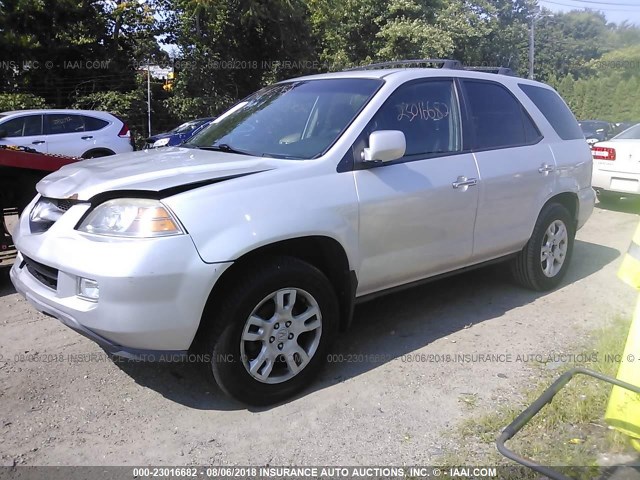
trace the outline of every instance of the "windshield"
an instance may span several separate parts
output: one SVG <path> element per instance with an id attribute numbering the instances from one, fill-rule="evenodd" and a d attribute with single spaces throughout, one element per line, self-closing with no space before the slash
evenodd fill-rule
<path id="1" fill-rule="evenodd" d="M 579 122 L 579 124 L 583 131 L 595 131 L 598 129 L 604 129 L 608 126 L 606 122 L 591 121 L 582 121 L 584 122 Z"/>
<path id="2" fill-rule="evenodd" d="M 187 145 L 277 158 L 311 159 L 320 155 L 333 144 L 381 85 L 382 81 L 375 79 L 325 79 L 277 84 L 263 89 L 247 98 L 222 115 L 210 125 L 192 138 Z"/>
<path id="3" fill-rule="evenodd" d="M 191 131 L 204 123 L 207 120 L 195 120 L 184 123 L 170 131 L 169 133 L 179 134 L 181 133 L 185 133 Z"/>
<path id="4" fill-rule="evenodd" d="M 638 124 L 626 130 L 614 137 L 614 139 L 640 139 L 640 124 Z"/>

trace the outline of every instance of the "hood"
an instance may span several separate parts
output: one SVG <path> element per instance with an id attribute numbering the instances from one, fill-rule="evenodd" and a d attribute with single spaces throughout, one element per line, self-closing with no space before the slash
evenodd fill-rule
<path id="1" fill-rule="evenodd" d="M 168 132 L 164 132 L 166 133 L 160 133 L 147 138 L 146 140 L 148 143 L 152 143 L 160 139 L 165 138 L 170 138 L 176 134 Z"/>
<path id="2" fill-rule="evenodd" d="M 170 147 L 161 149 L 147 150 L 81 161 L 64 167 L 41 180 L 36 187 L 39 193 L 49 198 L 64 199 L 72 197 L 82 200 L 89 200 L 95 195 L 111 191 L 124 190 L 135 190 L 157 192 L 192 185 L 197 185 L 260 172 L 298 163 L 290 160 L 282 160 L 178 147 Z"/>

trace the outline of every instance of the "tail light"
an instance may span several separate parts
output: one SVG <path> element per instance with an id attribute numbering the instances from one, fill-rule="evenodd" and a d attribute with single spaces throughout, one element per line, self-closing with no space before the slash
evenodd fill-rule
<path id="1" fill-rule="evenodd" d="M 616 161 L 616 152 L 614 148 L 597 146 L 593 146 L 591 150 L 592 150 L 592 155 L 594 160 L 605 160 Z"/>
<path id="2" fill-rule="evenodd" d="M 127 138 L 131 137 L 129 128 L 127 124 L 123 122 L 123 125 L 121 129 L 118 134 L 119 137 L 123 138 Z"/>

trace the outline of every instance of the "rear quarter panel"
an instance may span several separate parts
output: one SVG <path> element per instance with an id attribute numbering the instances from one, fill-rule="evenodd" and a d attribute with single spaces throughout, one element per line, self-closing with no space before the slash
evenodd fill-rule
<path id="1" fill-rule="evenodd" d="M 574 193 L 578 200 L 578 228 L 584 224 L 591 214 L 595 201 L 595 193 L 591 187 L 593 171 L 593 162 L 590 148 L 584 138 L 569 140 L 563 140 L 557 133 L 553 127 L 531 99 L 520 89 L 518 84 L 530 84 L 540 87 L 551 88 L 540 83 L 518 78 L 512 78 L 507 81 L 511 84 L 512 89 L 521 102 L 529 112 L 544 137 L 543 141 L 549 148 L 553 156 L 555 164 L 554 179 L 550 196 L 538 207 L 541 208 L 550 198 L 563 193 Z"/>

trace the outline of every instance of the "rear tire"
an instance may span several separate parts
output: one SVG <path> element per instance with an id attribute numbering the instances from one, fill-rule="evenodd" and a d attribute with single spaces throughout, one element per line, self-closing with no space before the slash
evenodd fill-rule
<path id="1" fill-rule="evenodd" d="M 531 237 L 525 246 L 511 263 L 512 274 L 516 282 L 527 288 L 538 291 L 545 291 L 553 289 L 559 285 L 567 271 L 571 258 L 575 235 L 575 224 L 569 212 L 562 204 L 552 203 L 545 206 L 541 212 L 535 226 Z"/>
<path id="2" fill-rule="evenodd" d="M 204 335 L 205 352 L 211 356 L 210 368 L 215 381 L 225 393 L 244 403 L 257 406 L 274 404 L 294 395 L 310 383 L 325 362 L 327 350 L 337 331 L 339 316 L 338 302 L 331 284 L 323 273 L 311 265 L 292 257 L 279 257 L 251 267 L 250 271 L 237 277 L 231 291 L 226 293 L 222 305 L 213 311 L 212 326 Z"/>

